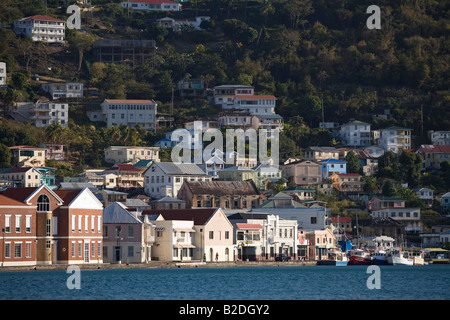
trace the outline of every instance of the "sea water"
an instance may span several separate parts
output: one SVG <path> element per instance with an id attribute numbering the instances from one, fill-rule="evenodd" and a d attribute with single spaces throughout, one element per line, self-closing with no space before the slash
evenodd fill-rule
<path id="1" fill-rule="evenodd" d="M 378 288 L 368 287 L 368 279 L 371 275 L 366 266 L 306 266 L 254 267 L 172 268 L 79 270 L 79 290 L 68 285 L 68 279 L 72 274 L 65 271 L 40 271 L 0 272 L 0 300 L 161 300 L 324 300 L 448 300 L 450 296 L 450 264 L 445 265 L 411 266 L 380 266 L 378 284 Z"/>

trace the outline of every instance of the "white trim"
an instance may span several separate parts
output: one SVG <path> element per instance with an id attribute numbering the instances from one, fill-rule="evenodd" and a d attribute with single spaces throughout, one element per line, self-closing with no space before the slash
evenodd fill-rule
<path id="1" fill-rule="evenodd" d="M 31 205 L 29 202 L 32 198 L 40 192 L 42 188 L 44 188 L 53 196 L 60 202 L 58 204 L 59 206 L 63 204 L 63 200 L 46 185 L 44 184 L 42 184 L 42 185 L 32 192 L 32 194 L 27 197 L 24 202 L 29 205 Z"/>

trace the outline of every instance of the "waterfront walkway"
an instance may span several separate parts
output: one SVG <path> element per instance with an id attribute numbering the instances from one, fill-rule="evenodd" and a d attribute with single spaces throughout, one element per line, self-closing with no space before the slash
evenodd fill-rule
<path id="1" fill-rule="evenodd" d="M 157 268 L 196 268 L 200 267 L 204 268 L 215 267 L 246 267 L 250 266 L 254 267 L 269 266 L 312 266 L 318 263 L 315 261 L 295 261 L 297 260 L 285 262 L 277 261 L 243 261 L 221 262 L 186 261 L 185 262 L 175 261 L 170 262 L 166 261 L 152 261 L 147 263 L 113 264 L 108 263 L 96 264 L 85 264 L 75 265 L 82 269 L 120 269 Z M 0 266 L 0 271 L 20 271 L 43 270 L 65 270 L 70 266 L 66 264 L 56 264 L 54 265 L 22 266 Z"/>

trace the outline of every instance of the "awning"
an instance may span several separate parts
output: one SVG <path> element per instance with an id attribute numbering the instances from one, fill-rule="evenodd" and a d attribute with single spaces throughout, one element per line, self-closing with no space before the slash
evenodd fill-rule
<path id="1" fill-rule="evenodd" d="M 185 232 L 196 232 L 195 229 L 191 228 L 173 228 L 174 231 Z"/>
<path id="2" fill-rule="evenodd" d="M 449 251 L 441 248 L 426 248 L 423 250 L 433 252 L 446 252 Z"/>
<path id="3" fill-rule="evenodd" d="M 181 249 L 186 248 L 195 248 L 197 247 L 191 244 L 174 244 L 173 247 Z"/>

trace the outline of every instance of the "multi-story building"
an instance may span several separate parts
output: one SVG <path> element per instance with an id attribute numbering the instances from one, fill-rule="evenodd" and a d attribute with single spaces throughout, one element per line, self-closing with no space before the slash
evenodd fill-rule
<path id="1" fill-rule="evenodd" d="M 233 252 L 234 248 L 233 239 L 233 226 L 221 208 L 209 208 L 207 209 L 187 209 L 165 210 L 153 210 L 143 211 L 141 215 L 149 215 L 155 217 L 152 221 L 155 225 L 158 221 L 174 221 L 169 225 L 174 227 L 172 230 L 165 226 L 156 229 L 155 238 L 156 249 L 159 240 L 164 240 L 171 236 L 180 241 L 172 242 L 172 246 L 166 246 L 168 251 L 164 255 L 175 257 L 197 260 L 202 260 L 210 262 L 217 261 L 233 261 Z M 175 221 L 188 221 L 193 222 L 193 232 L 190 224 L 176 226 Z M 191 228 L 184 228 L 187 226 Z"/>
<path id="2" fill-rule="evenodd" d="M 10 148 L 12 155 L 12 163 L 11 163 L 13 167 L 39 167 L 45 165 L 46 153 L 46 149 L 37 147 L 27 146 L 14 146 Z"/>
<path id="3" fill-rule="evenodd" d="M 179 80 L 177 84 L 177 89 L 181 98 L 191 98 L 202 97 L 204 96 L 206 92 L 206 88 L 204 87 L 204 83 L 203 79 L 196 79 L 184 78 L 186 79 Z M 161 20 L 159 23 L 162 24 Z M 163 24 L 166 25 L 165 21 Z M 170 18 L 168 18 L 172 20 L 174 19 Z"/>
<path id="4" fill-rule="evenodd" d="M 42 85 L 41 88 L 44 92 L 48 93 L 52 100 L 56 100 L 62 98 L 83 98 L 83 83 L 67 82 L 65 83 L 47 83 Z"/>
<path id="5" fill-rule="evenodd" d="M 148 63 L 155 63 L 156 49 L 157 49 L 155 40 L 146 40 L 124 39 L 98 39 L 93 44 L 93 53 L 97 61 L 108 63 L 124 63 L 134 65 Z"/>
<path id="6" fill-rule="evenodd" d="M 311 146 L 313 147 L 309 147 L 304 150 L 304 155 L 306 160 L 310 160 L 319 161 L 329 159 L 339 159 L 339 150 L 333 147 L 325 147 Z"/>
<path id="7" fill-rule="evenodd" d="M 155 229 L 153 224 L 147 219 L 140 219 L 136 216 L 128 211 L 126 206 L 119 202 L 115 202 L 103 209 L 103 262 L 108 263 L 146 263 L 151 260 L 152 252 L 152 247 L 155 239 L 154 235 Z"/>
<path id="8" fill-rule="evenodd" d="M 339 132 L 341 141 L 341 144 L 345 146 L 362 147 L 371 145 L 371 133 L 370 124 L 355 120 L 342 125 Z"/>
<path id="9" fill-rule="evenodd" d="M 75 264 L 102 263 L 102 205 L 89 189 L 67 190 L 57 190 L 53 191 L 44 184 L 37 188 L 8 188 L 0 193 L 0 224 L 4 232 L 0 238 L 0 254 L 3 266 L 23 266 L 61 264 Z"/>
<path id="10" fill-rule="evenodd" d="M 417 152 L 419 154 L 423 157 L 423 163 L 422 170 L 438 170 L 441 168 L 440 166 L 443 161 L 450 161 L 450 145 L 421 145 Z"/>
<path id="11" fill-rule="evenodd" d="M 14 21 L 14 25 L 13 29 L 16 34 L 22 36 L 29 38 L 32 38 L 33 41 L 42 41 L 48 43 L 64 43 L 65 39 L 65 32 L 66 22 L 62 20 L 53 17 L 42 15 L 36 15 L 32 16 L 19 19 Z"/>
<path id="12" fill-rule="evenodd" d="M 301 161 L 296 161 L 283 166 L 282 170 L 283 176 L 286 180 L 291 181 L 298 185 L 312 185 L 317 184 L 322 182 L 322 165 L 314 161 L 300 160 Z"/>
<path id="13" fill-rule="evenodd" d="M 12 115 L 16 120 L 21 121 L 27 121 L 38 127 L 45 127 L 49 125 L 55 124 L 59 124 L 63 126 L 68 126 L 69 111 L 69 107 L 68 103 L 63 103 L 41 102 L 39 101 L 35 103 L 17 103 L 17 107 Z"/>
<path id="14" fill-rule="evenodd" d="M 405 206 L 405 199 L 400 198 L 396 197 L 374 197 L 374 198 L 368 201 L 367 204 L 367 209 L 370 211 L 383 209 L 388 208 L 395 209 L 400 208 L 404 208 Z"/>
<path id="15" fill-rule="evenodd" d="M 450 145 L 450 131 L 430 131 L 429 134 L 431 142 L 434 145 Z"/>
<path id="16" fill-rule="evenodd" d="M 319 261 L 327 258 L 327 250 L 335 248 L 336 244 L 336 238 L 332 232 L 329 228 L 327 228 L 320 230 L 316 229 L 312 230 L 306 230 L 306 238 L 309 242 L 309 249 L 308 256 L 310 260 L 314 260 Z"/>
<path id="17" fill-rule="evenodd" d="M 11 182 L 11 185 L 17 187 L 37 187 L 41 185 L 41 173 L 34 167 L 20 167 L 18 168 L 4 168 L 0 169 L 0 179 Z"/>
<path id="18" fill-rule="evenodd" d="M 65 159 L 64 152 L 64 144 L 50 143 L 45 143 L 40 145 L 40 147 L 46 149 L 46 151 L 45 156 L 47 160 L 53 160 L 62 161 Z"/>
<path id="19" fill-rule="evenodd" d="M 276 215 L 268 213 L 263 213 L 238 213 L 227 216 L 234 227 L 234 241 L 236 245 L 236 259 L 245 261 L 248 260 L 274 260 L 280 257 L 288 256 L 293 260 L 297 258 L 297 250 L 298 234 L 297 229 L 298 225 L 296 220 L 289 220 L 283 219 Z"/>
<path id="20" fill-rule="evenodd" d="M 422 231 L 422 223 L 420 219 L 420 208 L 408 208 L 402 207 L 404 208 L 388 208 L 371 211 L 371 217 L 374 219 L 386 218 L 390 218 L 396 221 L 401 223 L 404 227 L 405 231 L 410 231 L 417 232 Z"/>
<path id="21" fill-rule="evenodd" d="M 384 128 L 379 130 L 380 134 L 380 137 L 378 141 L 378 145 L 386 151 L 393 151 L 394 153 L 398 153 L 404 149 L 411 149 L 411 129 L 395 126 Z"/>
<path id="22" fill-rule="evenodd" d="M 115 126 L 126 125 L 132 127 L 139 125 L 141 128 L 152 131 L 156 131 L 156 121 L 157 105 L 155 101 L 151 100 L 131 100 L 109 99 L 105 99 L 101 105 L 101 113 L 91 113 L 90 116 L 92 121 L 105 121 L 108 128 Z M 97 115 L 97 119 L 93 117 Z"/>
<path id="23" fill-rule="evenodd" d="M 159 161 L 159 147 L 150 147 L 128 146 L 110 146 L 104 150 L 105 160 L 106 162 L 115 164 L 120 163 L 128 163 L 135 164 L 141 160 L 150 160 Z"/>
<path id="24" fill-rule="evenodd" d="M 246 95 L 250 96 L 254 95 L 254 87 L 250 86 L 242 85 L 222 85 L 216 86 L 213 90 L 214 100 L 215 104 L 221 105 L 223 109 L 233 109 L 234 103 L 234 97 L 237 95 L 242 95 L 240 96 Z"/>
<path id="25" fill-rule="evenodd" d="M 342 192 L 358 192 L 362 191 L 362 189 L 363 183 L 361 179 L 361 175 L 357 173 L 347 173 L 343 174 L 339 173 L 335 173 L 330 176 L 330 178 L 333 182 L 333 186 L 337 191 Z"/>
<path id="26" fill-rule="evenodd" d="M 324 180 L 329 179 L 330 176 L 335 173 L 347 173 L 346 163 L 347 162 L 343 160 L 331 159 L 325 159 L 327 160 L 322 160 L 317 162 L 322 165 L 322 179 Z"/>
<path id="27" fill-rule="evenodd" d="M 6 63 L 4 62 L 0 62 L 0 87 L 2 87 L 6 86 L 6 76 L 7 75 L 6 68 Z"/>
<path id="28" fill-rule="evenodd" d="M 121 2 L 121 6 L 124 8 L 130 8 L 134 10 L 138 10 L 159 11 L 181 11 L 182 7 L 181 3 L 169 0 L 133 0 L 125 2 Z"/>
<path id="29" fill-rule="evenodd" d="M 178 198 L 186 202 L 187 207 L 198 208 L 205 207 L 203 208 L 220 207 L 226 209 L 238 209 L 247 210 L 258 207 L 263 201 L 261 194 L 257 188 L 253 181 L 199 181 L 195 182 L 185 181 L 178 192 Z"/>
<path id="30" fill-rule="evenodd" d="M 183 163 L 179 164 L 170 162 L 154 162 L 144 173 L 145 180 L 144 187 L 145 193 L 152 198 L 162 198 L 166 196 L 177 197 L 178 192 L 184 181 L 188 181 L 192 182 L 197 181 L 211 181 L 212 177 L 206 174 L 198 165 L 191 163 Z"/>
<path id="31" fill-rule="evenodd" d="M 433 206 L 434 194 L 434 190 L 427 188 L 416 188 L 418 189 L 414 189 L 413 191 L 420 200 L 422 200 L 426 208 L 430 208 Z"/>
<path id="32" fill-rule="evenodd" d="M 278 194 L 270 197 L 262 204 L 258 207 L 250 210 L 249 213 L 268 213 L 276 215 L 283 219 L 287 219 L 288 220 L 293 219 L 297 220 L 298 228 L 305 229 L 324 229 L 328 224 L 329 216 L 328 211 L 330 210 L 318 205 L 308 207 L 294 200 L 293 197 L 280 191 Z"/>
<path id="33" fill-rule="evenodd" d="M 143 187 L 144 187 L 144 181 L 143 170 L 137 168 L 130 164 L 115 164 L 110 168 L 104 171 L 106 172 L 104 173 L 113 174 L 117 176 L 116 181 L 116 186 L 119 188 Z"/>

